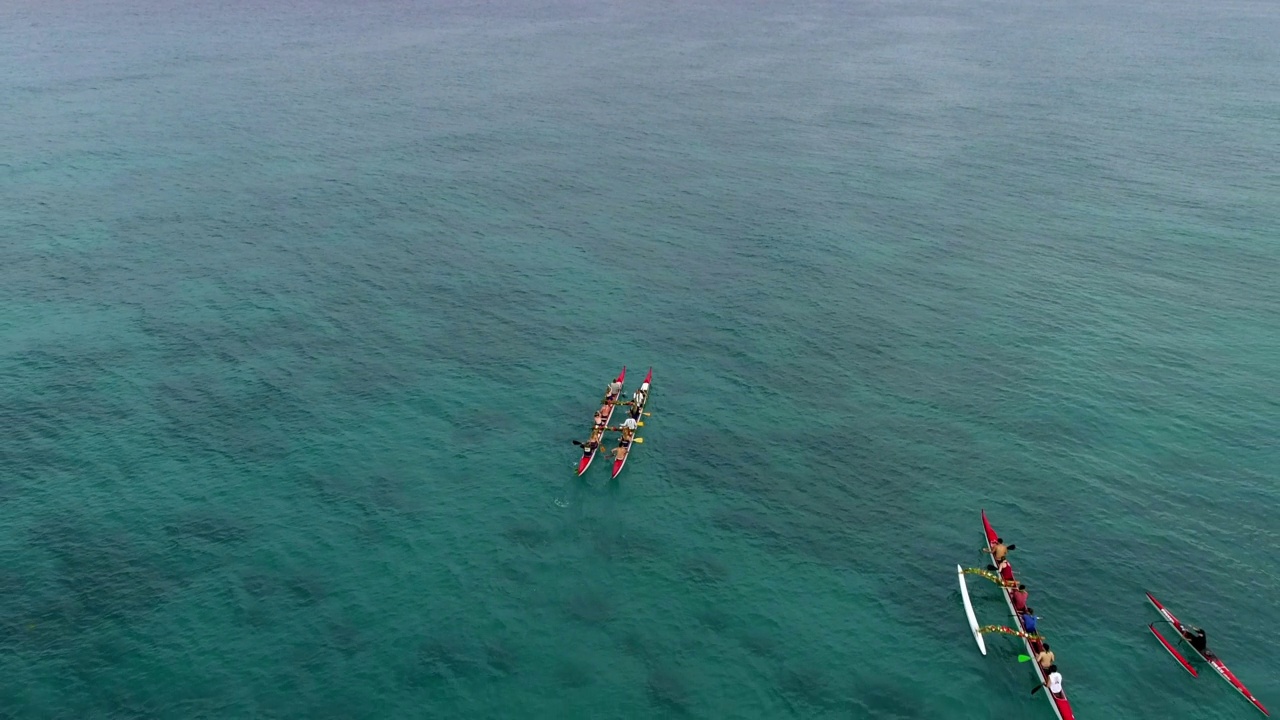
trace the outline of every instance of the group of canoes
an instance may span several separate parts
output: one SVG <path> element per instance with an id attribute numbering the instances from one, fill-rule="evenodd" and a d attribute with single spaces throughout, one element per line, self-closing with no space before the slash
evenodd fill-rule
<path id="1" fill-rule="evenodd" d="M 1063 688 L 1063 677 L 1056 662 L 1055 653 L 1040 630 L 1037 616 L 1028 604 L 1029 590 L 1015 575 L 1008 556 L 1017 546 L 1005 542 L 993 529 L 984 511 L 982 517 L 985 543 L 981 551 L 991 556 L 991 564 L 984 569 L 957 567 L 962 598 L 971 630 L 982 653 L 986 654 L 983 633 L 997 632 L 1020 638 L 1028 654 L 1019 657 L 1020 662 L 1032 661 L 1039 682 L 1032 690 L 1032 694 L 1043 690 L 1058 720 L 1074 720 L 1074 714 Z M 585 473 L 603 444 L 605 432 L 620 432 L 618 444 L 610 452 L 613 460 L 612 477 L 616 478 L 623 468 L 634 444 L 644 442 L 636 434 L 647 414 L 645 408 L 649 398 L 652 375 L 652 367 L 639 388 L 626 400 L 623 393 L 626 371 L 626 367 L 607 385 L 599 408 L 595 411 L 588 440 L 584 442 L 574 441 L 583 451 L 576 468 L 579 476 Z M 1147 598 L 1169 625 L 1178 633 L 1178 637 L 1264 715 L 1270 715 L 1265 708 L 1207 646 L 1207 636 L 1203 629 L 1182 623 L 1148 592 Z M 1013 626 L 993 625 L 979 626 L 968 592 L 965 575 L 976 575 L 987 578 L 998 585 L 1009 610 Z M 1150 630 L 1166 650 L 1194 677 L 1197 671 L 1177 649 L 1151 623 Z M 609 424 L 618 406 L 626 408 L 626 418 L 617 426 Z"/>
<path id="2" fill-rule="evenodd" d="M 1033 689 L 1032 693 L 1045 689 L 1045 695 L 1059 720 L 1074 720 L 1074 714 L 1063 688 L 1063 680 L 1053 651 L 1040 632 L 1034 610 L 1027 604 L 1028 594 L 1026 586 L 1015 577 L 1008 555 L 1016 546 L 1007 544 L 995 532 L 983 511 L 982 515 L 985 539 L 983 552 L 991 555 L 992 563 L 985 569 L 957 567 L 962 599 L 971 630 L 982 653 L 987 654 L 982 633 L 997 632 L 1020 637 L 1027 651 L 1027 656 L 1019 656 L 1019 662 L 1033 660 L 1040 684 Z M 1148 592 L 1147 599 L 1178 634 L 1179 642 L 1183 641 L 1255 707 L 1265 715 L 1270 715 L 1266 709 L 1207 646 L 1206 632 L 1202 629 L 1182 623 Z M 967 574 L 983 576 L 1000 586 L 1016 628 L 996 625 L 979 626 L 969 596 L 965 578 Z M 1150 624 L 1150 630 L 1164 648 L 1195 677 L 1196 671 L 1181 653 Z"/>
<path id="3" fill-rule="evenodd" d="M 602 444 L 606 432 L 620 432 L 618 444 L 610 452 L 613 460 L 612 477 L 616 478 L 623 468 L 634 444 L 640 443 L 644 440 L 636 436 L 639 427 L 644 426 L 645 408 L 649 396 L 652 374 L 652 367 L 640 386 L 627 401 L 622 398 L 626 371 L 625 365 L 619 375 L 607 385 L 600 407 L 594 414 L 590 433 L 587 442 L 574 441 L 582 450 L 582 455 L 578 462 L 576 473 L 580 476 L 586 472 Z M 617 406 L 625 406 L 627 416 L 617 427 L 609 424 Z"/>

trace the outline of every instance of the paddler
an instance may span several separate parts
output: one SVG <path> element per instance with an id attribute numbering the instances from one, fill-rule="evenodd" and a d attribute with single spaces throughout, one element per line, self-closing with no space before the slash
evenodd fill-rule
<path id="1" fill-rule="evenodd" d="M 1034 613 L 1033 609 L 1029 607 L 1025 607 L 1019 614 L 1024 630 L 1030 634 L 1036 634 L 1037 618 Z"/>
<path id="2" fill-rule="evenodd" d="M 1062 676 L 1058 670 L 1056 664 L 1050 664 L 1046 669 L 1046 681 L 1044 685 L 1053 695 L 1061 695 L 1063 681 Z"/>
<path id="3" fill-rule="evenodd" d="M 637 390 L 632 399 L 629 413 L 631 417 L 638 420 L 640 418 L 643 411 L 644 399 L 644 395 L 642 391 Z"/>
<path id="4" fill-rule="evenodd" d="M 601 410 L 596 410 L 594 417 L 594 426 L 598 428 L 603 427 L 607 424 L 607 420 L 605 416 Z"/>
<path id="5" fill-rule="evenodd" d="M 608 385 L 606 391 L 605 402 L 611 402 L 617 399 L 623 387 L 623 382 L 616 379 Z"/>
<path id="6" fill-rule="evenodd" d="M 994 545 L 982 549 L 982 552 L 991 554 L 994 562 L 998 565 L 1002 561 L 1006 560 L 1009 551 L 1016 549 L 1016 545 L 1005 545 L 1002 538 L 998 537 Z"/>
<path id="7" fill-rule="evenodd" d="M 1047 672 L 1054 667 L 1055 657 L 1054 653 L 1052 652 L 1048 643 L 1043 643 L 1040 650 L 1036 654 L 1035 658 L 1040 667 Z"/>
<path id="8" fill-rule="evenodd" d="M 1016 589 L 1011 592 L 1011 598 L 1015 611 L 1020 612 L 1026 608 L 1026 604 L 1028 593 L 1024 584 L 1018 584 Z"/>
<path id="9" fill-rule="evenodd" d="M 594 451 L 599 447 L 599 440 L 593 438 L 587 442 L 581 444 L 583 451 L 583 458 L 590 457 Z"/>
<path id="10" fill-rule="evenodd" d="M 1212 657 L 1212 653 L 1207 648 L 1207 637 L 1205 631 L 1201 628 L 1193 626 L 1185 626 L 1182 632 L 1183 637 L 1199 652 L 1206 657 Z"/>
<path id="11" fill-rule="evenodd" d="M 624 460 L 627 454 L 630 445 L 624 440 L 622 445 L 622 443 L 612 451 L 614 460 L 619 461 Z"/>
<path id="12" fill-rule="evenodd" d="M 1007 560 L 1001 560 L 995 565 L 989 567 L 990 570 L 997 572 L 1004 581 L 1009 582 L 1013 581 L 1014 577 L 1011 565 L 1009 564 Z"/>
<path id="13" fill-rule="evenodd" d="M 637 418 L 631 417 L 627 417 L 623 422 L 621 427 L 623 428 L 624 432 L 634 434 L 638 426 Z"/>

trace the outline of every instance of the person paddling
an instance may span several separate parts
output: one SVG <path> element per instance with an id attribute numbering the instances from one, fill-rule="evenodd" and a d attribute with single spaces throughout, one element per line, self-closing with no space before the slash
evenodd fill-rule
<path id="1" fill-rule="evenodd" d="M 983 548 L 982 552 L 992 555 L 994 563 L 998 564 L 1007 559 L 1007 553 L 1012 550 L 1016 550 L 1016 545 L 1011 544 L 1006 546 L 1003 541 L 1003 539 L 998 537 L 994 545 L 987 548 Z"/>
<path id="2" fill-rule="evenodd" d="M 1036 634 L 1037 618 L 1034 614 L 1033 608 L 1025 607 L 1019 614 L 1024 630 L 1029 634 Z"/>
<path id="3" fill-rule="evenodd" d="M 1061 695 L 1062 691 L 1063 679 L 1055 663 L 1046 668 L 1046 680 L 1043 686 L 1048 688 L 1049 692 L 1055 695 Z"/>
<path id="4" fill-rule="evenodd" d="M 618 398 L 621 392 L 624 383 L 620 380 L 616 379 L 607 386 L 606 393 L 605 402 L 612 402 Z"/>
<path id="5" fill-rule="evenodd" d="M 1201 654 L 1207 658 L 1214 656 L 1207 648 L 1207 637 L 1205 631 L 1201 628 L 1193 626 L 1186 626 L 1182 632 L 1183 637 Z"/>
<path id="6" fill-rule="evenodd" d="M 988 566 L 989 571 L 998 572 L 1002 580 L 1008 583 L 1014 580 L 1014 576 L 1012 568 L 1007 560 L 1001 560 L 995 565 Z"/>
<path id="7" fill-rule="evenodd" d="M 1040 650 L 1036 654 L 1035 658 L 1040 667 L 1047 672 L 1054 667 L 1055 657 L 1054 653 L 1052 652 L 1048 643 L 1043 643 Z"/>
<path id="8" fill-rule="evenodd" d="M 583 458 L 590 457 L 592 454 L 599 446 L 599 441 L 595 439 L 592 439 L 585 443 L 580 443 L 576 441 L 574 443 L 580 445 L 583 451 Z"/>
<path id="9" fill-rule="evenodd" d="M 1011 593 L 1011 598 L 1014 610 L 1020 612 L 1026 609 L 1026 605 L 1028 594 L 1025 584 L 1018 584 L 1016 588 Z"/>

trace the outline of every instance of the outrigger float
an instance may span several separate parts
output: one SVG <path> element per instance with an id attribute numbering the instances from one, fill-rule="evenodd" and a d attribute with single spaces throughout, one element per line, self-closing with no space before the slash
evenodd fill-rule
<path id="1" fill-rule="evenodd" d="M 957 574 L 966 615 L 970 629 L 982 654 L 987 655 L 983 634 L 996 632 L 1020 638 L 1040 683 L 1046 686 L 1044 694 L 1048 700 L 1058 720 L 1074 720 L 1074 714 L 1064 692 L 1052 693 L 1047 690 L 1048 677 L 1035 659 L 1032 642 L 1039 644 L 1040 636 L 1026 631 L 1021 618 L 1014 608 L 1012 594 L 1018 584 L 1016 578 L 1006 579 L 985 569 L 957 566 Z M 967 586 L 966 575 L 975 575 L 991 581 L 999 586 L 1013 621 L 1013 626 L 993 625 L 980 626 L 973 608 Z M 999 540 L 983 510 L 984 540 L 988 553 Z"/>

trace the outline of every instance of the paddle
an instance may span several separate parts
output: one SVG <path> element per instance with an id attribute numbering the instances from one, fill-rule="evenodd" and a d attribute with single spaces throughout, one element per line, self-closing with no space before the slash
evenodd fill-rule
<path id="1" fill-rule="evenodd" d="M 1029 655 L 1019 654 L 1016 660 L 1020 663 L 1024 663 L 1029 661 L 1032 659 Z"/>
<path id="2" fill-rule="evenodd" d="M 1036 687 L 1032 689 L 1030 694 L 1033 695 L 1038 691 L 1044 688 L 1044 685 L 1037 685 Z"/>

